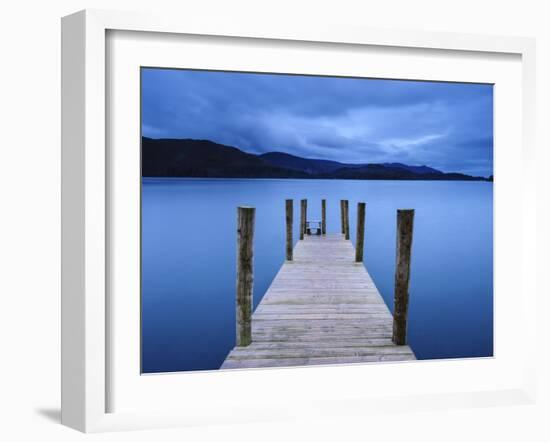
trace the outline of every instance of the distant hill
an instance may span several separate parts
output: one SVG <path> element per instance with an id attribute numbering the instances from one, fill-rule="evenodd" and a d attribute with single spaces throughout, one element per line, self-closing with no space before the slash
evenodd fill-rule
<path id="1" fill-rule="evenodd" d="M 240 177 L 259 178 L 290 177 L 294 178 L 307 177 L 305 173 L 282 168 L 268 163 L 256 155 L 246 153 L 234 147 L 222 145 L 206 140 L 180 139 L 153 139 L 142 137 L 142 175 L 149 177 Z"/>
<path id="2" fill-rule="evenodd" d="M 295 170 L 311 174 L 331 173 L 343 167 L 343 164 L 335 161 L 304 158 L 281 152 L 269 152 L 258 156 L 271 165 L 287 169 Z"/>
<path id="3" fill-rule="evenodd" d="M 400 169 L 406 170 L 414 173 L 423 174 L 443 174 L 443 172 L 433 168 L 424 165 L 420 166 L 411 166 L 399 163 L 380 163 L 382 165 L 389 168 Z"/>
<path id="4" fill-rule="evenodd" d="M 445 173 L 427 166 L 412 166 L 399 163 L 379 163 L 349 164 L 326 160 L 304 158 L 280 152 L 271 152 L 257 155 L 244 152 L 235 147 L 218 144 L 208 140 L 182 139 L 154 139 L 142 137 L 142 177 L 201 177 L 224 178 L 313 178 L 318 179 L 403 180 L 466 180 L 487 181 L 487 179 L 458 173 Z"/>

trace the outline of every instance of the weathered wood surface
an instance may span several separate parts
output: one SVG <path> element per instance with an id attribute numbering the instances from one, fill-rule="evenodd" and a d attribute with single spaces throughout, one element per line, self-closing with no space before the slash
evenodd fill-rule
<path id="1" fill-rule="evenodd" d="M 403 209 L 397 211 L 397 233 L 396 258 L 394 305 L 393 342 L 398 345 L 406 345 L 407 322 L 409 297 L 410 264 L 413 233 L 414 209 Z"/>
<path id="2" fill-rule="evenodd" d="M 249 207 L 239 207 L 237 221 L 237 259 L 236 310 L 237 325 L 236 336 L 236 344 L 240 347 L 249 345 L 252 337 L 251 320 L 252 315 L 253 273 L 253 246 L 254 232 L 255 208 Z"/>
<path id="3" fill-rule="evenodd" d="M 321 232 L 324 236 L 326 233 L 326 199 L 322 199 L 321 204 L 322 225 L 321 228 L 322 228 L 322 232 Z"/>
<path id="4" fill-rule="evenodd" d="M 355 262 L 355 251 L 350 241 L 346 241 L 342 234 L 328 234 L 324 236 L 307 236 L 294 247 L 294 261 L 284 263 L 253 315 L 252 322 L 252 343 L 246 347 L 234 347 L 220 368 L 227 369 L 294 366 L 324 364 L 342 364 L 372 362 L 414 360 L 415 356 L 409 346 L 398 346 L 392 343 L 393 318 L 363 264 Z"/>
<path id="5" fill-rule="evenodd" d="M 303 240 L 304 238 L 306 228 L 307 210 L 307 200 L 303 199 L 301 200 L 300 209 L 300 240 Z"/>
<path id="6" fill-rule="evenodd" d="M 340 210 L 341 228 L 341 233 L 344 234 L 345 234 L 345 228 L 344 209 L 344 204 L 345 206 L 344 200 L 340 200 Z"/>
<path id="7" fill-rule="evenodd" d="M 349 216 L 349 202 L 348 200 L 344 200 L 344 231 L 345 239 L 348 240 L 350 239 L 350 235 Z"/>
<path id="8" fill-rule="evenodd" d="M 293 257 L 293 230 L 292 232 L 293 226 L 293 199 L 287 199 L 285 203 L 285 209 L 286 214 L 285 218 L 286 222 L 286 260 L 292 261 Z"/>
<path id="9" fill-rule="evenodd" d="M 355 262 L 363 262 L 364 246 L 365 222 L 365 213 L 366 203 L 360 202 L 357 209 L 357 220 L 356 243 L 356 249 Z"/>

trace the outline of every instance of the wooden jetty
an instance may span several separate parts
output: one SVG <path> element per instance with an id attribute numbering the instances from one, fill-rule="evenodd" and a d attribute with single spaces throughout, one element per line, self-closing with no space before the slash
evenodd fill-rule
<path id="1" fill-rule="evenodd" d="M 362 250 L 356 251 L 349 240 L 348 201 L 342 202 L 342 233 L 315 235 L 305 235 L 305 202 L 301 201 L 302 213 L 300 221 L 300 240 L 290 254 L 288 250 L 289 232 L 292 226 L 292 209 L 287 200 L 287 258 L 254 313 L 252 315 L 252 245 L 254 208 L 239 209 L 239 238 L 238 261 L 244 258 L 246 271 L 238 270 L 237 293 L 237 346 L 230 352 L 220 369 L 276 367 L 414 360 L 416 356 L 406 343 L 406 322 L 408 303 L 409 262 L 412 236 L 412 210 L 398 214 L 398 236 L 395 303 L 397 316 L 392 316 L 362 261 L 363 253 L 365 214 L 365 203 L 358 204 L 357 242 Z M 323 225 L 325 225 L 325 214 L 323 209 Z"/>

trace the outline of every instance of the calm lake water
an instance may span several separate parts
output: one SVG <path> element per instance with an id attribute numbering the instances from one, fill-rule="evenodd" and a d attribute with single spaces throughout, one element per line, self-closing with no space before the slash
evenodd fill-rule
<path id="1" fill-rule="evenodd" d="M 144 373 L 218 369 L 235 342 L 236 210 L 238 205 L 256 206 L 254 306 L 258 304 L 284 261 L 285 231 L 285 198 L 294 198 L 294 239 L 298 239 L 299 199 L 308 198 L 308 219 L 320 219 L 321 198 L 327 199 L 327 232 L 338 232 L 340 228 L 339 199 L 350 200 L 350 230 L 354 238 L 357 201 L 367 202 L 365 250 L 365 264 L 386 303 L 392 311 L 395 252 L 396 208 L 412 208 L 416 209 L 411 272 L 408 340 L 418 359 L 493 356 L 493 184 L 481 182 L 306 180 L 195 179 L 142 179 L 142 369 Z"/>

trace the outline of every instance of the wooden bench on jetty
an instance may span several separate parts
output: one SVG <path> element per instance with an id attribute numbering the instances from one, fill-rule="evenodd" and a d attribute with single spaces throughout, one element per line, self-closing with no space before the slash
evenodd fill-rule
<path id="1" fill-rule="evenodd" d="M 397 259 L 395 281 L 394 312 L 392 316 L 363 263 L 365 219 L 365 203 L 359 203 L 355 250 L 349 239 L 349 203 L 345 200 L 340 201 L 342 232 L 326 234 L 326 201 L 322 200 L 321 235 L 307 235 L 307 200 L 301 200 L 300 239 L 296 246 L 292 248 L 293 200 L 286 200 L 286 260 L 253 315 L 252 309 L 254 208 L 238 207 L 237 314 L 237 344 L 222 364 L 221 369 L 297 366 L 415 360 L 415 355 L 406 342 L 406 330 L 410 260 L 414 210 L 397 210 Z"/>

